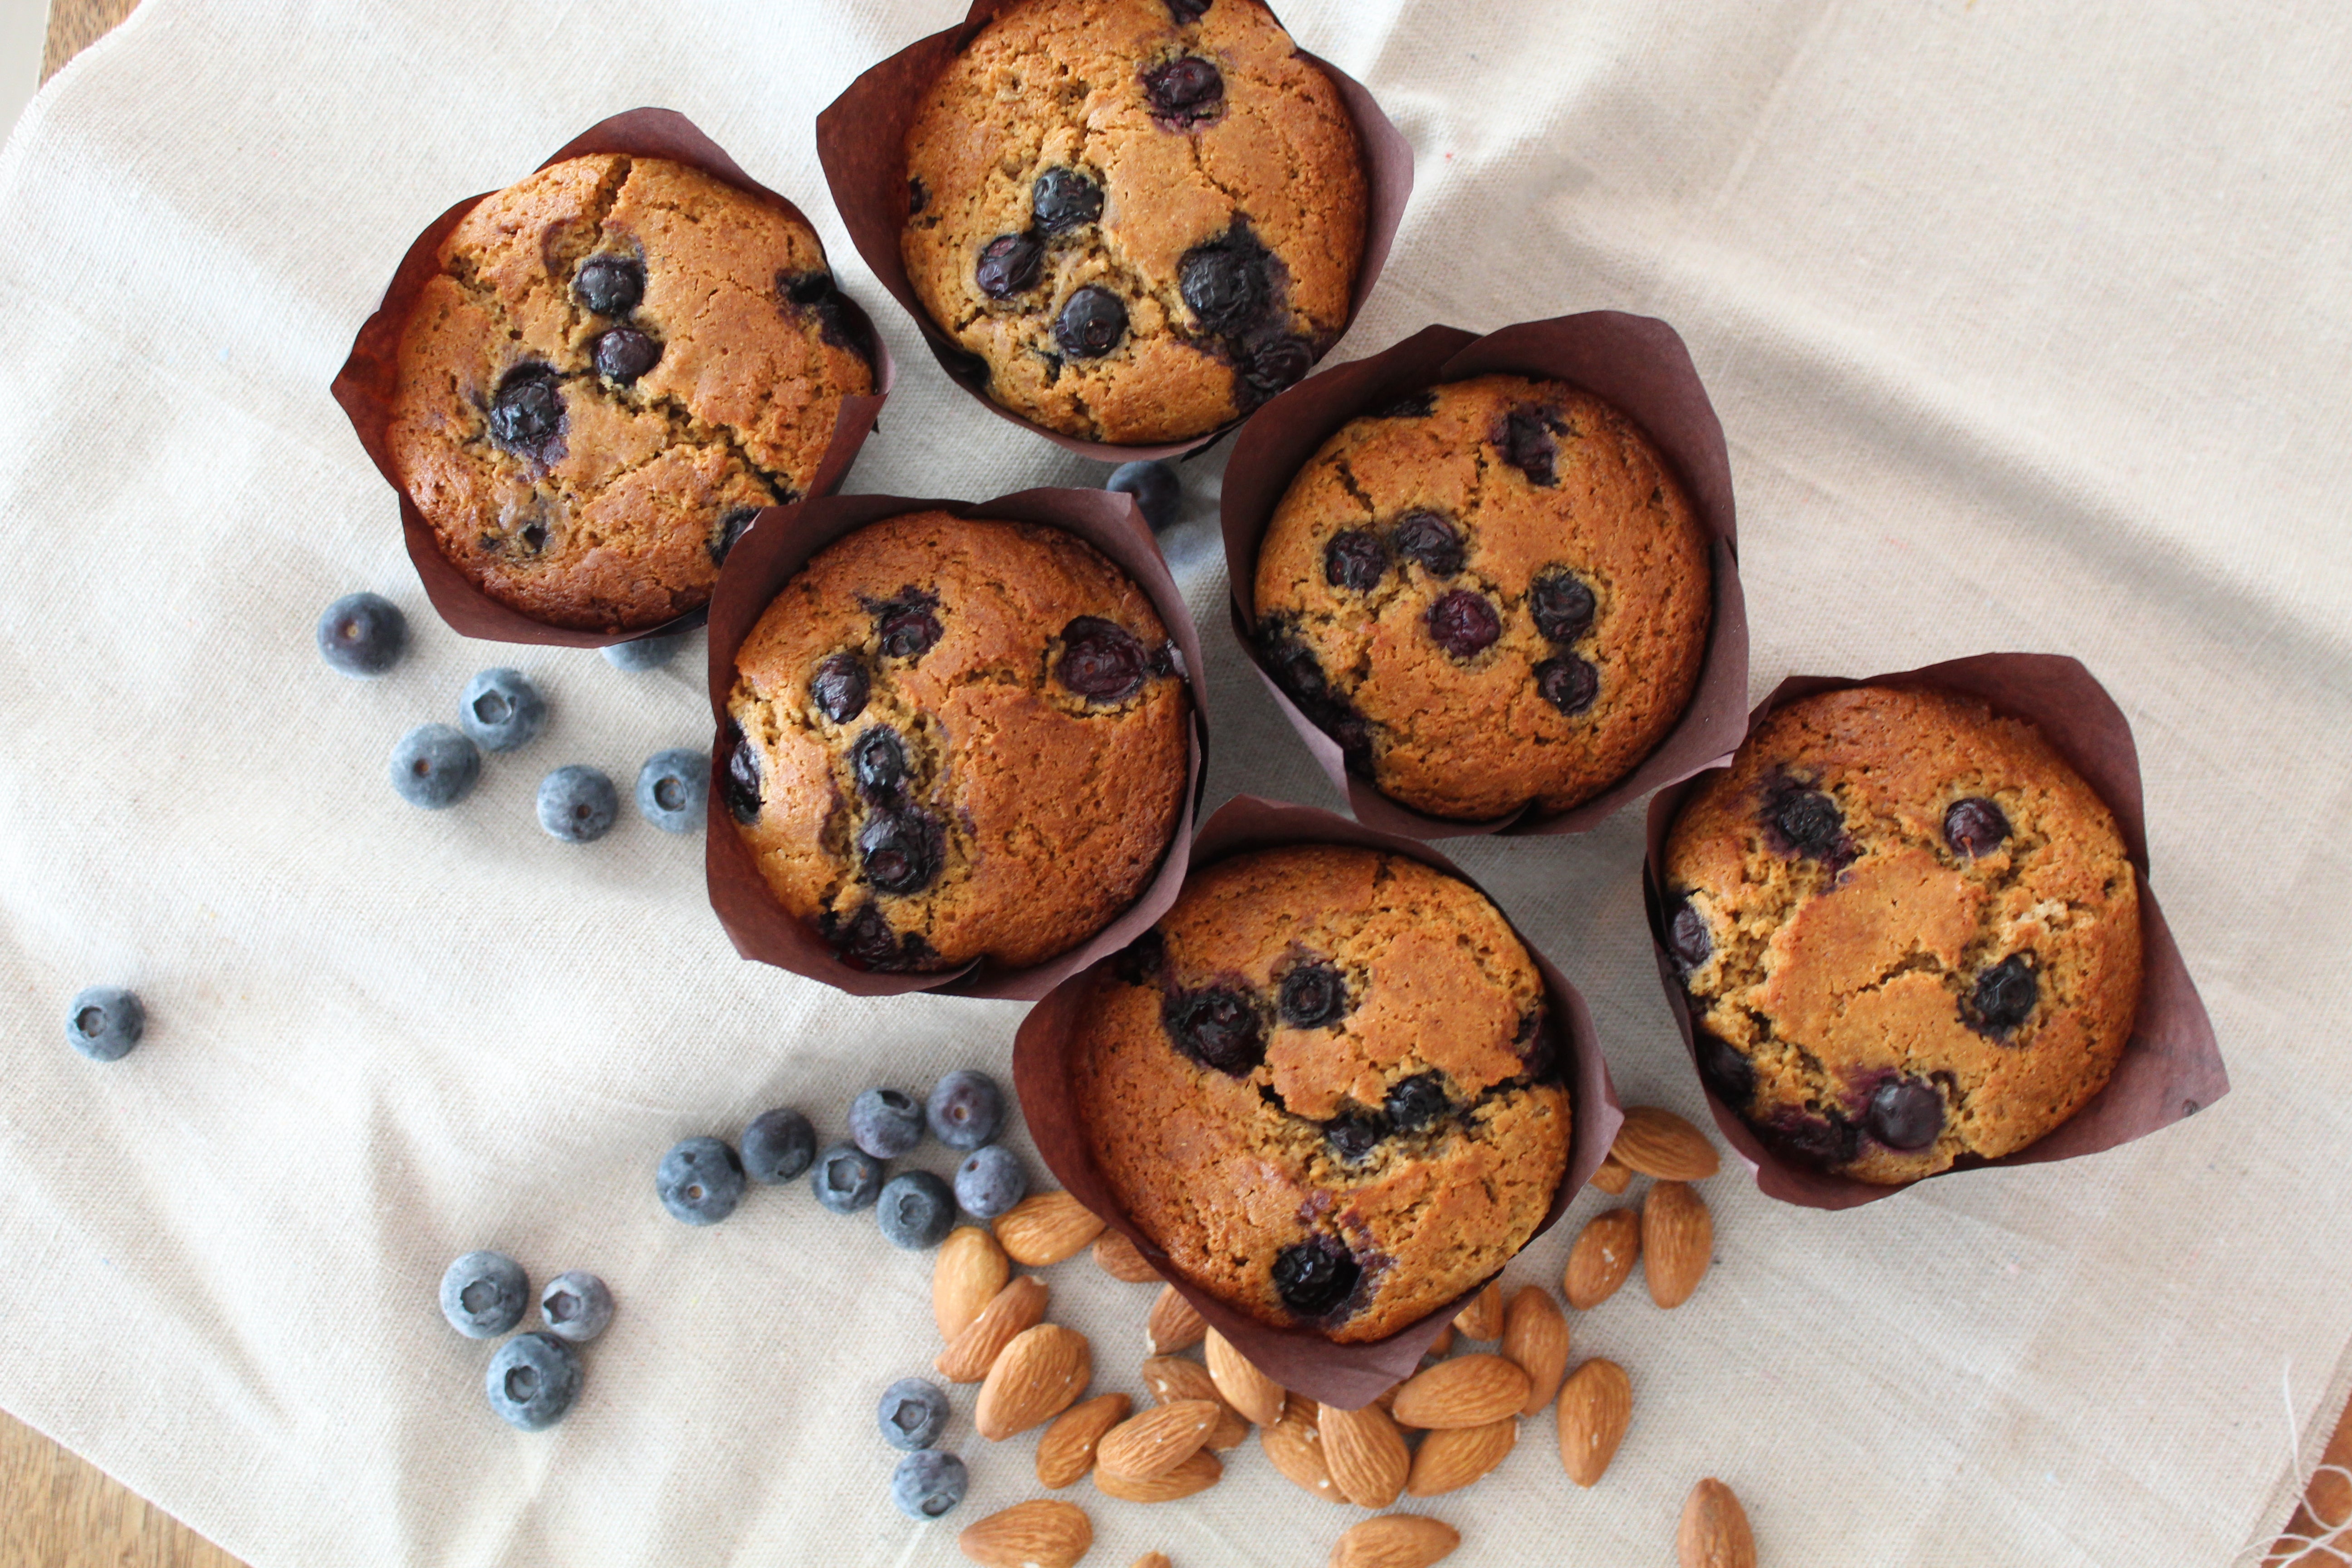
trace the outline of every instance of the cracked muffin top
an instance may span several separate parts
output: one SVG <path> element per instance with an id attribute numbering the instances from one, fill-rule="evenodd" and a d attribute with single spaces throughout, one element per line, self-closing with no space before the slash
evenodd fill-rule
<path id="1" fill-rule="evenodd" d="M 1498 910 L 1473 887 L 1416 860 L 1354 847 L 1307 845 L 1243 854 L 1193 872 L 1174 908 L 1137 943 L 1091 973 L 1082 1037 L 1072 1055 L 1076 1100 L 1098 1167 L 1118 1201 L 1190 1280 L 1269 1325 L 1308 1327 L 1343 1343 L 1382 1339 L 1463 1295 L 1501 1268 L 1539 1227 L 1566 1168 L 1571 1121 L 1539 971 Z"/>
<path id="2" fill-rule="evenodd" d="M 1689 994 L 1701 1072 L 1711 1090 L 1790 1160 L 1888 1185 L 2022 1149 L 2074 1114 L 2107 1082 L 2129 1039 L 2141 988 L 2137 880 L 2111 810 L 2030 723 L 1941 692 L 1868 687 L 1815 695 L 1776 711 L 1688 801 L 1672 827 L 1664 855 L 1666 944 Z"/>
<path id="3" fill-rule="evenodd" d="M 694 169 L 663 160 L 603 154 L 562 161 L 482 201 L 453 230 L 404 327 L 389 441 L 402 484 L 435 531 L 444 554 L 493 599 L 546 625 L 606 633 L 642 630 L 705 606 L 726 551 L 760 507 L 801 499 L 816 474 L 845 395 L 872 392 L 871 349 L 855 315 L 842 310 L 817 237 L 777 205 Z"/>
<path id="4" fill-rule="evenodd" d="M 1180 655 L 1145 593 L 1113 563 L 1076 537 L 1053 528 L 924 511 L 882 520 L 836 541 L 801 567 L 765 610 L 737 655 L 721 796 L 777 899 L 857 969 L 931 971 L 982 958 L 1009 969 L 1037 964 L 1083 942 L 1121 913 L 1149 884 L 1177 826 L 1188 778 L 1190 697 Z"/>
<path id="5" fill-rule="evenodd" d="M 1073 436 L 1124 445 L 1182 439 L 1214 429 L 1302 377 L 1344 327 L 1363 247 L 1367 191 L 1358 135 L 1337 89 L 1256 0 L 1030 0 L 1004 10 L 943 71 L 921 104 L 905 139 L 910 212 L 900 243 L 908 278 L 929 315 L 965 351 L 992 399 L 1034 423 Z"/>
<path id="6" fill-rule="evenodd" d="M 1255 578 L 1259 659 L 1307 717 L 1341 746 L 1349 768 L 1396 801 L 1438 817 L 1484 820 L 1528 806 L 1556 813 L 1583 803 L 1633 769 L 1669 733 L 1691 699 L 1704 658 L 1713 606 L 1707 539 L 1679 481 L 1645 434 L 1604 400 L 1559 382 L 1492 374 L 1432 388 L 1341 426 L 1294 478 L 1265 533 Z"/>

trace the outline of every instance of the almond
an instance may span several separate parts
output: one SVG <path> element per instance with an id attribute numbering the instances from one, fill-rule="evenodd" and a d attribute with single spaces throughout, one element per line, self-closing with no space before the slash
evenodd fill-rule
<path id="1" fill-rule="evenodd" d="M 1095 1486 L 1106 1495 L 1132 1502 L 1150 1503 L 1172 1500 L 1202 1491 L 1216 1484 L 1223 1475 L 1223 1465 L 1213 1453 L 1202 1448 L 1171 1469 L 1154 1478 L 1136 1479 L 1108 1472 L 1098 1464 L 1092 1475 Z"/>
<path id="2" fill-rule="evenodd" d="M 1034 1464 L 1040 1484 L 1057 1490 L 1083 1478 L 1095 1465 L 1097 1446 L 1104 1434 L 1129 1417 L 1133 1405 L 1129 1394 L 1115 1392 L 1077 1403 L 1055 1419 L 1041 1436 Z"/>
<path id="3" fill-rule="evenodd" d="M 1142 1375 L 1157 1405 L 1189 1399 L 1207 1399 L 1220 1405 L 1221 1415 L 1205 1445 L 1211 1450 L 1221 1452 L 1235 1447 L 1247 1437 L 1249 1423 L 1226 1404 L 1204 1365 L 1178 1355 L 1148 1357 L 1141 1366 Z"/>
<path id="4" fill-rule="evenodd" d="M 1623 1121 L 1612 1149 L 1612 1157 L 1633 1172 L 1667 1180 L 1690 1181 L 1713 1176 L 1719 1168 L 1719 1158 L 1713 1145 L 1695 1125 L 1669 1111 L 1650 1106 L 1626 1109 Z"/>
<path id="5" fill-rule="evenodd" d="M 1606 1471 L 1627 1430 L 1632 1412 L 1630 1381 L 1621 1365 L 1598 1357 L 1581 1363 L 1563 1384 L 1557 1407 L 1560 1459 L 1569 1477 L 1581 1488 L 1593 1487 Z"/>
<path id="6" fill-rule="evenodd" d="M 1154 1302 L 1147 1319 L 1147 1348 L 1150 1354 L 1161 1355 L 1181 1351 L 1202 1342 L 1208 1327 L 1197 1310 L 1171 1285 L 1167 1285 Z"/>
<path id="7" fill-rule="evenodd" d="M 1073 1504 L 1055 1500 L 1034 1500 L 1014 1505 L 968 1526 L 958 1538 L 958 1545 L 967 1557 L 987 1568 L 1072 1568 L 1092 1546 L 1093 1533 L 1087 1516 Z"/>
<path id="8" fill-rule="evenodd" d="M 1165 1553 L 1154 1551 L 1146 1553 L 1137 1559 L 1130 1568 L 1173 1568 L 1171 1561 Z"/>
<path id="9" fill-rule="evenodd" d="M 1118 1231 L 1106 1228 L 1093 1244 L 1092 1254 L 1094 1261 L 1102 1271 L 1123 1282 L 1142 1283 L 1159 1281 L 1160 1273 L 1143 1256 L 1133 1241 Z"/>
<path id="10" fill-rule="evenodd" d="M 1374 1510 L 1389 1508 L 1402 1492 L 1410 1473 L 1411 1455 L 1398 1425 L 1375 1404 L 1357 1410 L 1346 1410 L 1321 1405 L 1318 1416 L 1325 1459 L 1336 1487 L 1349 1502 Z"/>
<path id="11" fill-rule="evenodd" d="M 1499 1280 L 1491 1281 L 1455 1315 L 1452 1325 L 1469 1340 L 1493 1341 L 1501 1333 L 1504 1307 Z"/>
<path id="12" fill-rule="evenodd" d="M 1632 1180 L 1632 1172 L 1612 1153 L 1606 1156 L 1589 1180 L 1589 1184 L 1609 1194 L 1615 1195 L 1624 1193 Z"/>
<path id="13" fill-rule="evenodd" d="M 1286 1391 L 1255 1365 L 1219 1333 L 1211 1329 L 1205 1335 L 1204 1351 L 1208 1373 L 1226 1404 L 1246 1419 L 1265 1427 L 1280 1420 L 1286 1406 Z"/>
<path id="14" fill-rule="evenodd" d="M 1692 1296 L 1709 1267 L 1713 1237 L 1711 1215 L 1694 1189 L 1678 1181 L 1655 1181 L 1643 1201 L 1641 1226 L 1644 1274 L 1654 1304 L 1665 1309 L 1676 1307 Z"/>
<path id="15" fill-rule="evenodd" d="M 1470 1484 L 1497 1466 L 1514 1448 L 1519 1422 L 1516 1416 L 1507 1416 L 1485 1426 L 1433 1431 L 1424 1438 L 1414 1455 L 1405 1490 L 1411 1496 L 1421 1497 L 1435 1496 Z"/>
<path id="16" fill-rule="evenodd" d="M 1362 1521 L 1341 1534 L 1329 1559 L 1330 1568 L 1426 1568 L 1449 1555 L 1460 1545 L 1459 1532 L 1440 1521 L 1419 1516 L 1399 1514 Z"/>
<path id="17" fill-rule="evenodd" d="M 1529 1284 L 1515 1294 L 1507 1310 L 1500 1348 L 1503 1354 L 1528 1374 L 1529 1389 L 1518 1413 L 1532 1416 L 1550 1403 L 1566 1371 L 1570 1343 L 1570 1327 L 1564 1316 L 1542 1287 Z"/>
<path id="18" fill-rule="evenodd" d="M 1439 1331 L 1424 1352 L 1425 1356 L 1442 1358 L 1450 1351 L 1456 1336 L 1456 1331 L 1450 1320 Z"/>
<path id="19" fill-rule="evenodd" d="M 995 1236 L 1011 1259 L 1028 1267 L 1044 1267 L 1065 1260 L 1092 1242 L 1105 1229 L 1105 1224 L 1066 1191 L 1030 1195 L 994 1221 Z"/>
<path id="20" fill-rule="evenodd" d="M 1319 1427 L 1319 1408 L 1316 1402 L 1295 1394 L 1288 1396 L 1281 1419 L 1262 1428 L 1260 1441 L 1269 1459 L 1283 1475 L 1303 1489 L 1334 1503 L 1346 1503 L 1331 1478 L 1324 1452 Z"/>
<path id="21" fill-rule="evenodd" d="M 1639 1213 L 1633 1208 L 1613 1208 L 1599 1214 L 1587 1223 L 1572 1246 L 1564 1272 L 1563 1286 L 1570 1305 L 1579 1310 L 1589 1310 L 1609 1298 L 1624 1283 L 1639 1257 L 1642 1224 Z"/>
<path id="22" fill-rule="evenodd" d="M 1482 1426 L 1518 1411 L 1527 1400 L 1530 1380 L 1524 1371 L 1506 1357 L 1487 1352 L 1475 1352 L 1445 1360 L 1417 1373 L 1400 1387 L 1391 1413 L 1398 1425 L 1424 1429 L 1442 1429 Z"/>
<path id="23" fill-rule="evenodd" d="M 961 1226 L 951 1231 L 940 1247 L 935 1265 L 932 1295 L 935 1318 L 943 1342 L 951 1343 L 1007 1284 L 1010 1277 L 1010 1261 L 991 1232 L 980 1226 Z"/>
<path id="24" fill-rule="evenodd" d="M 1207 1436 L 1220 1412 L 1213 1400 L 1181 1400 L 1157 1406 L 1128 1419 L 1105 1436 L 1097 1451 L 1097 1468 L 1129 1480 L 1150 1479 L 1171 1471 L 1204 1447 Z"/>
<path id="25" fill-rule="evenodd" d="M 974 1427 L 985 1439 L 1000 1440 L 1048 1420 L 1073 1405 L 1083 1393 L 1091 1374 L 1090 1349 L 1083 1334 L 1057 1324 L 1041 1323 L 1022 1332 L 1006 1345 L 985 1378 L 974 1407 Z"/>
<path id="26" fill-rule="evenodd" d="M 1047 1286 L 1032 1276 L 1013 1278 L 951 1342 L 935 1362 L 936 1370 L 956 1384 L 982 1382 L 1003 1347 L 1019 1334 L 1043 1321 L 1048 1297 Z"/>
<path id="27" fill-rule="evenodd" d="M 1752 1532 L 1744 1510 L 1730 1488 L 1712 1477 L 1699 1481 L 1687 1499 L 1677 1533 L 1676 1547 L 1681 1568 L 1755 1568 L 1758 1561 Z"/>

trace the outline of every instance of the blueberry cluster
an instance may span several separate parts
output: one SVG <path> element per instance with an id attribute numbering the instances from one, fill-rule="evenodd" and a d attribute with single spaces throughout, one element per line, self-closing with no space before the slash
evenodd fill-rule
<path id="1" fill-rule="evenodd" d="M 958 1210 L 982 1221 L 1007 1212 L 1027 1194 L 1027 1175 L 1015 1154 L 993 1142 L 1003 1125 L 1004 1100 L 994 1080 L 977 1071 L 957 1070 L 940 1079 L 923 1103 L 894 1088 L 871 1088 L 856 1097 L 848 1111 L 848 1139 L 818 1151 L 812 1123 L 795 1109 L 781 1108 L 765 1112 L 745 1128 L 739 1151 L 718 1137 L 696 1136 L 678 1142 L 664 1155 L 656 1169 L 656 1193 L 669 1213 L 685 1224 L 716 1224 L 734 1213 L 751 1181 L 777 1185 L 806 1173 L 818 1204 L 833 1213 L 851 1214 L 872 1206 L 884 1238 L 905 1249 L 935 1247 L 953 1226 Z M 950 1183 L 926 1170 L 905 1171 L 886 1179 L 885 1163 L 911 1153 L 927 1132 L 963 1157 Z"/>
<path id="2" fill-rule="evenodd" d="M 517 1335 L 499 1347 L 485 1372 L 485 1393 L 494 1413 L 520 1430 L 537 1431 L 558 1423 L 576 1401 L 583 1378 L 578 1346 L 598 1337 L 612 1321 L 613 1298 L 600 1277 L 573 1269 L 550 1279 L 538 1296 L 543 1328 Z M 469 1339 L 491 1339 L 509 1332 L 522 1321 L 530 1295 L 528 1275 L 515 1260 L 495 1251 L 477 1250 L 452 1261 L 439 1283 L 439 1305 L 449 1325 Z"/>
<path id="3" fill-rule="evenodd" d="M 414 727 L 394 745 L 389 763 L 390 783 L 400 798 L 424 810 L 446 809 L 467 796 L 479 779 L 483 753 L 517 751 L 537 738 L 548 721 L 548 702 L 529 677 L 509 667 L 494 667 L 475 674 L 460 695 L 457 726 L 436 722 Z M 405 650 L 405 621 L 396 605 L 371 592 L 336 599 L 319 619 L 315 639 L 328 666 L 353 678 L 376 678 L 388 672 Z M 545 775 L 534 800 L 537 818 L 545 832 L 565 842 L 588 843 L 608 833 L 619 816 L 619 797 L 611 778 L 596 768 L 572 763 Z M 705 821 L 709 761 L 698 750 L 671 747 L 646 760 L 636 775 L 635 800 L 641 816 L 659 830 L 680 835 L 697 831 Z M 613 645 L 602 650 L 608 663 L 624 671 L 644 671 L 669 663 L 691 634 L 681 633 Z"/>
<path id="4" fill-rule="evenodd" d="M 974 268 L 974 284 L 986 298 L 1005 302 L 1034 292 L 1045 280 L 1047 250 L 1055 240 L 1079 233 L 1098 221 L 1104 205 L 1101 186 L 1095 175 L 1076 167 L 1058 166 L 1044 170 L 1032 184 L 1032 222 L 1026 230 L 996 236 L 982 245 Z M 1063 355 L 1074 359 L 1098 358 L 1110 353 L 1124 337 L 1128 325 L 1128 306 L 1118 295 L 1096 284 L 1074 289 L 1056 313 L 1053 331 Z"/>

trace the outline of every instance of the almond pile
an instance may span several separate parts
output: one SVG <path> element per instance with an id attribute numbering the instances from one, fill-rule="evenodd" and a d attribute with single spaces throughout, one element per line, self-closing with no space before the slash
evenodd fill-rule
<path id="1" fill-rule="evenodd" d="M 1560 1462 L 1570 1481 L 1588 1489 L 1601 1480 L 1633 1423 L 1632 1381 L 1618 1363 L 1593 1357 L 1571 1367 L 1570 1320 L 1545 1286 L 1492 1281 L 1460 1309 L 1413 1375 L 1360 1410 L 1339 1409 L 1288 1392 L 1213 1330 L 1136 1246 L 1063 1192 L 1032 1195 L 987 1227 L 958 1228 L 938 1251 L 932 1294 L 944 1378 L 981 1385 L 973 1425 L 991 1442 L 1040 1428 L 1034 1465 L 1039 1486 L 1058 1492 L 1088 1479 L 1098 1495 L 1142 1504 L 1170 1502 L 1214 1487 L 1253 1430 L 1273 1468 L 1302 1489 L 1333 1502 L 1373 1510 L 1457 1491 L 1493 1471 L 1515 1449 L 1521 1420 L 1554 1406 Z M 1717 1152 L 1694 1125 L 1661 1109 L 1633 1108 L 1592 1184 L 1614 1195 L 1650 1177 L 1637 1205 L 1612 1208 L 1592 1218 L 1572 1243 L 1562 1283 L 1568 1306 L 1583 1312 L 1606 1302 L 1641 1265 L 1653 1302 L 1670 1310 L 1693 1296 L 1711 1262 L 1712 1217 L 1692 1184 L 1717 1172 Z M 1047 1321 L 1047 1284 L 1013 1268 L 1047 1268 L 1089 1248 L 1099 1269 L 1121 1282 L 1161 1285 L 1144 1314 L 1139 1399 L 1124 1392 L 1089 1394 L 1096 1356 L 1085 1335 Z M 973 1562 L 1007 1568 L 1071 1568 L 1092 1548 L 1093 1524 L 1076 1502 L 1037 1498 L 968 1526 L 958 1543 Z M 1423 1568 L 1453 1553 L 1462 1539 L 1451 1525 L 1409 1513 L 1382 1513 L 1345 1529 L 1332 1547 L 1331 1568 Z M 1727 1487 L 1710 1478 L 1692 1492 L 1676 1540 L 1684 1568 L 1754 1568 L 1755 1548 L 1744 1512 Z M 1169 1568 L 1157 1552 L 1138 1562 Z"/>

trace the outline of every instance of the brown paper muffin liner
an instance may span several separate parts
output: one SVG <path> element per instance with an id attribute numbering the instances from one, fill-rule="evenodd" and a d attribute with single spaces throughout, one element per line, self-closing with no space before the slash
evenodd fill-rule
<path id="1" fill-rule="evenodd" d="M 1182 1278 L 1116 1200 L 1096 1165 L 1072 1090 L 1071 1053 L 1076 1048 L 1087 990 L 1073 976 L 1029 1012 L 1017 1031 L 1012 1066 L 1024 1116 L 1039 1155 L 1067 1191 L 1131 1241 L 1208 1322 L 1282 1387 L 1342 1408 L 1359 1408 L 1416 1370 L 1430 1343 L 1486 1281 L 1384 1341 L 1338 1344 L 1308 1330 L 1265 1326 Z M 1607 1153 L 1623 1117 L 1589 1012 L 1580 994 L 1538 948 L 1528 943 L 1562 1040 L 1573 1121 L 1569 1163 L 1538 1236 L 1554 1225 Z M 1244 795 L 1227 801 L 1201 827 L 1191 846 L 1190 864 L 1196 868 L 1247 850 L 1314 841 L 1355 846 L 1406 856 L 1476 887 L 1474 880 L 1425 843 L 1378 831 L 1329 812 Z"/>
<path id="2" fill-rule="evenodd" d="M 2141 1138 L 2209 1106 L 2229 1092 L 2229 1081 L 2210 1021 L 2158 904 L 2148 871 L 2139 766 L 2129 722 L 2103 686 L 2072 657 L 1996 652 L 1865 679 L 1796 675 L 1784 680 L 1749 715 L 1749 734 L 1780 707 L 1819 692 L 1866 686 L 1906 687 L 1974 698 L 2001 713 L 2030 721 L 2116 814 L 2131 865 L 2139 872 L 2144 980 L 2138 1012 L 2124 1054 L 2108 1085 L 2071 1119 L 2022 1150 L 1992 1160 L 1969 1159 L 1925 1181 L 1976 1168 L 2041 1163 L 2094 1153 Z M 1706 1098 L 1717 1126 L 1769 1195 L 1806 1208 L 1843 1209 L 1884 1199 L 1906 1189 L 1821 1172 L 1781 1159 L 1709 1090 Z M 1661 792 L 1649 805 L 1643 894 L 1660 979 L 1696 1072 L 1696 1058 L 1689 1005 L 1665 943 L 1663 853 L 1674 819 L 1701 780 L 1696 776 Z"/>
<path id="3" fill-rule="evenodd" d="M 1596 311 L 1512 325 L 1483 337 L 1449 326 L 1431 326 L 1379 354 L 1324 371 L 1284 392 L 1251 419 L 1229 459 L 1222 492 L 1222 524 L 1229 577 L 1232 628 L 1278 707 L 1360 820 L 1387 831 L 1423 838 L 1489 834 L 1517 836 L 1582 833 L 1645 793 L 1688 776 L 1733 751 L 1743 732 L 1748 643 L 1747 614 L 1739 578 L 1733 491 L 1725 435 L 1680 336 L 1664 321 L 1612 311 Z M 1709 542 L 1714 610 L 1697 684 L 1675 727 L 1632 771 L 1579 806 L 1547 816 L 1531 807 L 1487 821 L 1462 821 L 1423 814 L 1381 794 L 1370 781 L 1349 772 L 1341 748 L 1302 713 L 1257 660 L 1255 577 L 1261 541 L 1292 480 L 1326 439 L 1351 419 L 1423 387 L 1497 373 L 1565 381 L 1611 401 L 1645 431 L 1681 477 Z"/>
<path id="4" fill-rule="evenodd" d="M 467 637 L 513 643 L 589 647 L 677 634 L 702 622 L 706 611 L 697 610 L 645 630 L 614 634 L 558 627 L 533 619 L 488 595 L 443 555 L 433 530 L 400 481 L 385 437 L 398 388 L 398 350 L 403 329 L 418 297 L 436 270 L 439 246 L 473 208 L 494 193 L 482 193 L 454 205 L 416 237 L 400 263 L 378 309 L 362 326 L 331 388 L 376 468 L 398 494 L 407 552 L 432 605 L 446 624 Z M 683 163 L 780 206 L 789 216 L 814 230 L 799 206 L 748 176 L 731 157 L 682 115 L 662 108 L 638 108 L 599 121 L 551 155 L 538 168 L 583 155 L 614 154 L 657 158 Z M 811 495 L 829 495 L 844 479 L 890 390 L 895 370 L 887 352 L 862 308 L 845 293 L 839 296 L 872 349 L 876 392 L 844 398 L 829 446 L 812 481 Z"/>
<path id="5" fill-rule="evenodd" d="M 761 510 L 736 543 L 722 569 L 709 611 L 709 689 L 715 726 L 706 835 L 706 869 L 709 900 L 740 954 L 866 997 L 928 991 L 954 995 L 1034 1000 L 1097 960 L 1118 952 L 1159 919 L 1175 900 L 1183 879 L 1204 779 L 1208 730 L 1202 657 L 1197 627 L 1142 515 L 1127 494 L 1073 489 L 1036 489 L 981 502 L 865 495 L 826 497 Z M 918 973 L 866 971 L 846 964 L 808 923 L 793 917 L 774 897 L 721 796 L 727 760 L 728 703 L 738 651 L 782 585 L 826 545 L 869 523 L 919 510 L 1038 524 L 1074 534 L 1118 565 L 1142 589 L 1178 647 L 1192 701 L 1187 786 L 1178 821 L 1154 877 L 1133 904 L 1094 936 L 1045 963 L 1011 970 L 976 961 L 959 969 Z"/>
<path id="6" fill-rule="evenodd" d="M 963 23 L 921 39 L 867 70 L 817 117 L 815 144 L 834 200 L 855 245 L 880 284 L 908 313 L 943 372 L 993 414 L 1081 457 L 1109 463 L 1174 458 L 1210 447 L 1249 417 L 1247 414 L 1184 441 L 1124 446 L 1076 438 L 1029 420 L 990 399 L 966 353 L 933 322 L 907 277 L 899 238 L 909 214 L 904 142 L 924 95 L 942 70 L 994 18 L 1019 0 L 973 0 Z M 1355 124 L 1365 158 L 1368 198 L 1365 247 L 1341 337 L 1360 314 L 1385 265 L 1413 184 L 1413 151 L 1364 87 L 1329 63 L 1302 50 L 1297 55 L 1330 77 Z"/>

